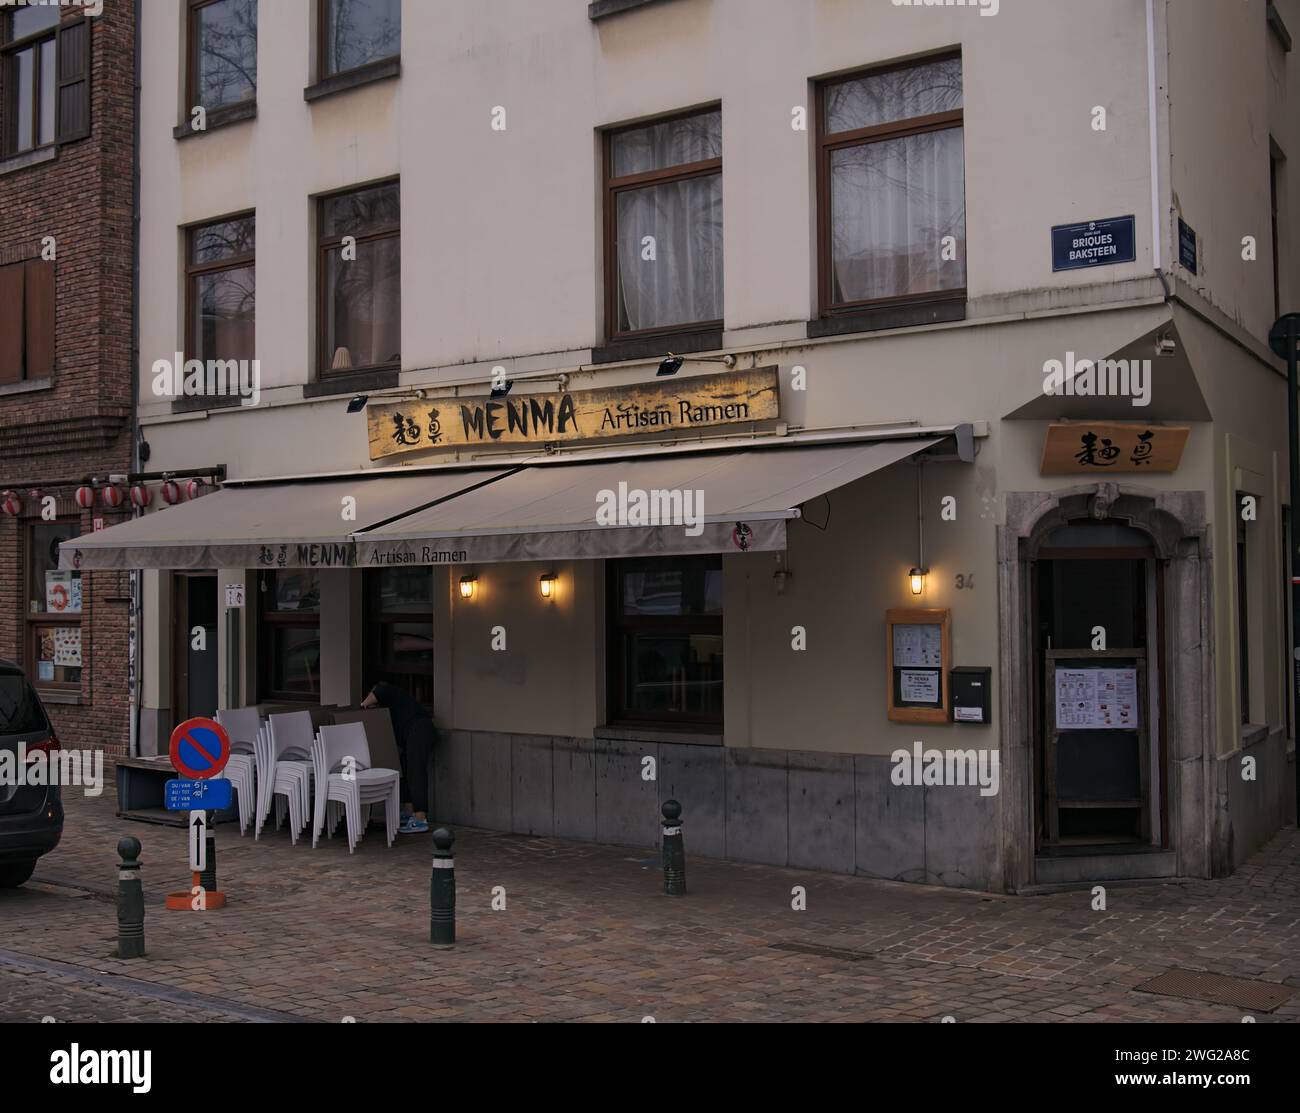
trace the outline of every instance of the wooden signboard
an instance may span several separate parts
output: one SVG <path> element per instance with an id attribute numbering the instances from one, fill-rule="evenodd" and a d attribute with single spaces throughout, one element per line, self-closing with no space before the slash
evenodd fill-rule
<path id="1" fill-rule="evenodd" d="M 574 392 L 518 393 L 494 400 L 484 396 L 412 400 L 369 406 L 368 411 L 370 460 L 416 451 L 626 438 L 653 432 L 688 432 L 705 427 L 766 421 L 779 417 L 778 372 L 776 366 L 713 375 Z"/>
<path id="2" fill-rule="evenodd" d="M 888 700 L 888 719 L 895 722 L 947 724 L 951 717 L 950 669 L 951 665 L 951 612 L 946 609 L 897 608 L 888 610 L 886 616 L 886 673 Z"/>
<path id="3" fill-rule="evenodd" d="M 1041 470 L 1042 475 L 1063 475 L 1117 473 L 1167 473 L 1177 471 L 1189 433 L 1189 427 L 1103 421 L 1061 423 L 1050 425 L 1045 439 Z"/>

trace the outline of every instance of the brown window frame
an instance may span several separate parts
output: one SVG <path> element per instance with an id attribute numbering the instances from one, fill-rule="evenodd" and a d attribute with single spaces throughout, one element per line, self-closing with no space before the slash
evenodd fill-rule
<path id="1" fill-rule="evenodd" d="M 674 121 L 721 112 L 721 103 L 650 118 L 633 124 L 606 129 L 602 134 L 602 157 L 604 248 L 605 336 L 609 343 L 654 336 L 669 336 L 724 328 L 724 318 L 687 322 L 656 328 L 619 331 L 618 326 L 617 282 L 618 278 L 616 199 L 618 193 L 652 184 L 658 185 L 723 174 L 723 161 L 721 157 L 616 178 L 613 174 L 613 139 L 618 135 Z M 725 211 L 724 207 L 724 243 L 725 247 Z"/>
<path id="2" fill-rule="evenodd" d="M 4 125 L 0 143 L 0 157 L 10 157 L 58 146 L 58 51 L 57 38 L 61 25 L 59 20 L 49 27 L 29 34 L 20 39 L 11 40 L 13 11 L 0 12 L 0 85 L 3 89 L 3 102 L 0 106 L 0 114 Z M 32 147 L 17 150 L 17 121 L 9 110 L 11 96 L 17 91 L 9 87 L 8 77 L 11 72 L 11 62 L 17 54 L 32 47 L 36 48 L 33 57 L 32 133 L 34 141 Z M 42 78 L 40 46 L 47 41 L 55 41 L 55 76 L 54 135 L 48 143 L 39 143 L 40 122 Z"/>
<path id="3" fill-rule="evenodd" d="M 646 569 L 650 570 L 672 566 L 722 571 L 724 566 L 720 555 L 611 559 L 606 562 L 606 601 L 607 721 L 612 726 L 670 726 L 674 724 L 711 733 L 721 733 L 725 714 L 705 715 L 673 712 L 659 713 L 634 710 L 627 707 L 627 691 L 626 648 L 629 635 L 642 631 L 715 635 L 722 639 L 724 615 L 654 615 L 628 616 L 623 613 L 623 573 Z"/>
<path id="4" fill-rule="evenodd" d="M 185 284 L 184 299 L 185 322 L 183 346 L 186 360 L 196 357 L 196 334 L 195 299 L 196 279 L 206 275 L 228 270 L 242 269 L 251 266 L 256 280 L 256 211 L 252 210 L 233 214 L 191 225 L 185 226 L 184 280 Z M 254 246 L 252 251 L 239 256 L 206 264 L 193 263 L 195 234 L 205 229 L 217 225 L 245 219 L 253 220 Z M 254 331 L 256 335 L 256 302 L 254 302 Z"/>
<path id="5" fill-rule="evenodd" d="M 270 649 L 273 643 L 272 634 L 275 629 L 291 628 L 316 630 L 319 645 L 322 612 L 320 602 L 313 611 L 276 611 L 268 609 L 268 601 L 276 597 L 275 576 L 280 572 L 307 574 L 311 569 L 277 569 L 259 570 L 257 580 L 258 603 L 257 607 L 258 629 L 257 633 L 258 683 L 259 699 L 265 701 L 318 704 L 321 698 L 320 690 L 314 695 L 284 691 L 272 688 L 272 656 Z"/>
<path id="6" fill-rule="evenodd" d="M 317 0 L 317 80 L 322 81 L 331 78 L 364 72 L 370 67 L 377 67 L 401 58 L 401 49 L 400 42 L 397 52 L 345 69 L 331 70 L 328 65 L 328 40 L 330 25 L 330 10 L 335 0 Z"/>
<path id="7" fill-rule="evenodd" d="M 393 177 L 375 182 L 333 191 L 316 197 L 317 291 L 316 302 L 317 324 L 317 381 L 324 381 L 389 370 L 400 370 L 401 360 L 352 367 L 336 370 L 331 367 L 332 355 L 326 332 L 328 316 L 326 310 L 327 252 L 340 248 L 347 233 L 325 237 L 325 202 L 335 198 L 392 185 L 398 188 L 399 216 L 396 225 L 354 237 L 357 247 L 383 239 L 396 238 L 400 246 L 402 221 L 400 213 L 401 197 L 401 177 Z"/>
<path id="8" fill-rule="evenodd" d="M 86 666 L 86 644 L 83 635 L 82 646 L 82 663 L 79 667 L 84 676 L 75 683 L 39 680 L 37 640 L 40 631 L 52 627 L 63 628 L 75 626 L 84 631 L 82 620 L 86 610 L 86 589 L 89 585 L 82 574 L 83 603 L 81 612 L 71 615 L 51 616 L 46 612 L 31 612 L 31 582 L 35 561 L 35 530 L 41 525 L 69 525 L 74 529 L 73 537 L 80 536 L 81 526 L 79 519 L 64 514 L 51 522 L 30 519 L 22 524 L 23 552 L 24 662 L 30 682 L 40 691 L 81 692 Z"/>
<path id="9" fill-rule="evenodd" d="M 964 128 L 964 108 L 831 134 L 827 133 L 826 91 L 838 85 L 885 73 L 911 69 L 931 63 L 963 58 L 961 50 L 951 50 L 905 61 L 873 66 L 819 81 L 815 85 L 817 208 L 816 222 L 818 311 L 823 318 L 868 312 L 872 310 L 943 302 L 964 301 L 967 296 L 967 286 L 956 289 L 842 302 L 832 301 L 832 270 L 834 263 L 831 239 L 832 225 L 830 186 L 830 159 L 834 151 L 925 133 Z M 965 193 L 965 179 L 963 174 L 963 197 Z"/>
<path id="10" fill-rule="evenodd" d="M 256 104 L 258 92 L 258 80 L 254 81 L 253 96 L 246 101 L 235 102 L 210 107 L 202 104 L 198 97 L 197 33 L 198 25 L 195 16 L 199 9 L 219 3 L 224 0 L 187 0 L 185 39 L 185 60 L 186 72 L 185 85 L 187 101 L 183 115 L 188 119 L 194 107 L 203 106 L 210 120 L 213 115 L 237 109 L 248 103 Z M 260 29 L 261 5 L 259 0 L 258 9 L 258 44 L 260 47 Z M 254 59 L 256 63 L 256 47 Z"/>

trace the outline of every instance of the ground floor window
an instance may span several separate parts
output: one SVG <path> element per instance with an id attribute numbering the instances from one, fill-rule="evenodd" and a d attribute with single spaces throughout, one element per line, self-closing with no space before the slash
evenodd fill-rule
<path id="1" fill-rule="evenodd" d="M 259 573 L 259 682 L 261 699 L 317 701 L 320 695 L 320 578 L 317 572 L 306 570 L 278 570 Z"/>
<path id="2" fill-rule="evenodd" d="M 723 714 L 723 574 L 720 556 L 613 561 L 608 564 L 609 599 L 608 660 L 610 720 L 618 722 L 659 722 L 721 726 Z"/>
<path id="3" fill-rule="evenodd" d="M 427 708 L 433 707 L 433 670 L 432 569 L 427 567 L 370 570 L 364 571 L 363 668 L 366 684 L 385 681 L 407 692 Z"/>
<path id="4" fill-rule="evenodd" d="M 26 642 L 29 674 L 38 686 L 73 689 L 80 687 L 82 664 L 82 584 L 80 571 L 59 571 L 59 544 L 79 536 L 78 523 L 71 521 L 33 523 L 28 530 L 28 590 Z"/>

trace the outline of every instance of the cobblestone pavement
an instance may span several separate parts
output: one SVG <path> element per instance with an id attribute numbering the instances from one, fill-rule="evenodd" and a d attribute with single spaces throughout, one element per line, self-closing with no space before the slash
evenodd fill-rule
<path id="1" fill-rule="evenodd" d="M 1005 897 L 689 857 L 687 898 L 665 897 L 658 860 L 648 851 L 464 830 L 457 831 L 458 944 L 449 951 L 428 944 L 429 836 L 405 836 L 390 850 L 376 827 L 352 856 L 344 839 L 292 846 L 286 831 L 241 837 L 233 824 L 218 827 L 219 880 L 229 907 L 205 914 L 166 911 L 161 896 L 187 886 L 185 831 L 118 820 L 111 787 L 98 800 L 69 795 L 65 838 L 24 889 L 0 892 L 0 1020 L 343 1020 L 642 1021 L 939 1021 L 1241 1021 L 1241 1009 L 1139 993 L 1132 987 L 1174 966 L 1295 985 L 1297 994 L 1259 1022 L 1300 1020 L 1300 836 L 1290 827 L 1228 880 L 1109 886 L 1107 911 L 1093 911 L 1088 890 L 1033 897 Z M 124 833 L 140 838 L 147 899 L 147 959 L 115 960 L 115 845 Z M 792 910 L 792 887 L 806 887 L 807 911 Z M 828 955 L 783 948 L 790 944 L 833 948 Z"/>

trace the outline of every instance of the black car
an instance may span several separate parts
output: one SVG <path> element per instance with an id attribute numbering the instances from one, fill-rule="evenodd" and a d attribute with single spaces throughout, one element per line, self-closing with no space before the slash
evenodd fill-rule
<path id="1" fill-rule="evenodd" d="M 19 666 L 0 659 L 0 889 L 21 885 L 31 877 L 38 858 L 56 847 L 62 835 L 64 815 L 59 786 L 55 785 L 15 783 L 26 778 L 18 776 L 19 743 L 24 743 L 29 765 L 33 754 L 50 754 L 60 746 L 36 692 Z"/>

